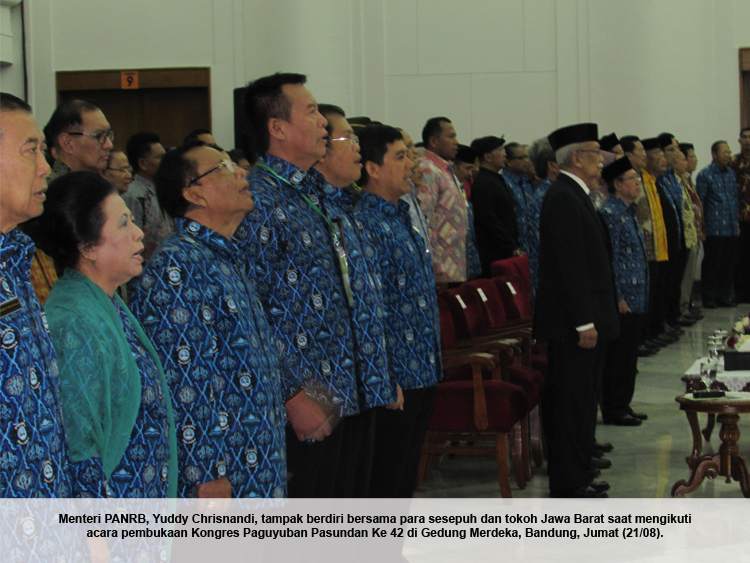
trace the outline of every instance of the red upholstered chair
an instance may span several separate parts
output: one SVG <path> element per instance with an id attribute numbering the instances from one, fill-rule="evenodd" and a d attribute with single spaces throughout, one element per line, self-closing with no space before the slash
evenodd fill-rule
<path id="1" fill-rule="evenodd" d="M 430 460 L 433 455 L 455 454 L 462 455 L 487 455 L 495 452 L 501 496 L 511 498 L 508 459 L 508 439 L 511 439 L 513 460 L 517 480 L 522 462 L 521 441 L 519 435 L 519 421 L 527 417 L 528 409 L 525 392 L 519 387 L 503 381 L 489 379 L 489 374 L 497 369 L 497 361 L 490 354 L 467 354 L 460 351 L 443 357 L 443 367 L 447 371 L 469 366 L 472 372 L 471 379 L 446 381 L 437 385 L 434 408 L 422 452 L 418 482 L 418 488 L 430 467 Z"/>
<path id="2" fill-rule="evenodd" d="M 527 255 L 522 255 L 509 258 L 492 263 L 490 269 L 492 277 L 514 276 L 518 278 L 527 292 L 531 292 L 531 282 L 529 265 Z"/>
<path id="3" fill-rule="evenodd" d="M 502 299 L 506 314 L 509 319 L 523 319 L 530 323 L 533 321 L 533 310 L 530 291 L 526 289 L 524 283 L 518 276 L 512 275 L 493 277 L 492 281 L 494 282 Z"/>

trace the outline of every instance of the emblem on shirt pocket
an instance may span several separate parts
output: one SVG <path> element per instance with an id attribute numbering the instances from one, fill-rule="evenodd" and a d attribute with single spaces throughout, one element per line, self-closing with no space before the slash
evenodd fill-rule
<path id="1" fill-rule="evenodd" d="M 257 467 L 258 463 L 258 455 L 256 449 L 247 449 L 244 454 L 244 462 L 247 467 L 252 468 Z"/>
<path id="2" fill-rule="evenodd" d="M 174 286 L 179 285 L 182 283 L 181 269 L 177 267 L 171 267 L 167 269 L 167 275 L 169 284 Z"/>
<path id="3" fill-rule="evenodd" d="M 181 346 L 177 348 L 177 357 L 178 361 L 181 365 L 185 365 L 191 362 L 191 349 L 187 346 Z"/>
<path id="4" fill-rule="evenodd" d="M 178 433 L 178 437 L 182 443 L 187 444 L 193 444 L 196 440 L 196 436 L 195 427 L 191 425 L 182 426 Z"/>
<path id="5" fill-rule="evenodd" d="M 239 388 L 246 392 L 250 391 L 253 387 L 253 382 L 252 375 L 247 372 L 243 372 L 236 375 L 237 384 Z"/>

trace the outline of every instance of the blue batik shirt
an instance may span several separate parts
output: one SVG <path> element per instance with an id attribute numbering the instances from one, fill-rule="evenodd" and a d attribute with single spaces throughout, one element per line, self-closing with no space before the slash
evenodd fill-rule
<path id="1" fill-rule="evenodd" d="M 526 251 L 528 257 L 530 273 L 532 285 L 535 292 L 538 285 L 539 253 L 540 247 L 540 224 L 541 210 L 544 198 L 552 183 L 550 179 L 544 179 L 537 187 L 529 204 L 528 213 L 528 247 Z"/>
<path id="2" fill-rule="evenodd" d="M 502 176 L 514 197 L 518 231 L 519 246 L 527 253 L 531 236 L 529 222 L 529 207 L 533 201 L 534 197 L 534 186 L 528 176 L 515 174 L 506 169 L 502 171 Z"/>
<path id="3" fill-rule="evenodd" d="M 17 229 L 13 229 L 8 233 L 0 235 L 0 498 L 61 497 L 72 497 L 74 493 L 69 471 L 69 456 L 60 404 L 58 367 L 45 316 L 33 290 L 30 280 L 30 269 L 35 247 L 31 239 Z"/>
<path id="4" fill-rule="evenodd" d="M 481 274 L 481 263 L 476 241 L 473 206 L 471 203 L 467 203 L 468 226 L 466 246 L 467 252 L 467 279 L 471 280 L 480 276 Z"/>
<path id="5" fill-rule="evenodd" d="M 612 247 L 612 263 L 618 302 L 624 300 L 632 312 L 643 314 L 647 312 L 649 284 L 648 277 L 648 261 L 644 237 L 637 218 L 637 203 L 628 204 L 618 196 L 612 196 L 604 203 L 600 211 L 609 229 Z"/>
<path id="6" fill-rule="evenodd" d="M 728 166 L 722 171 L 716 164 L 712 162 L 697 174 L 696 183 L 696 189 L 703 205 L 706 236 L 721 236 L 725 237 L 736 236 L 739 228 L 738 215 L 738 188 L 735 172 Z"/>
<path id="7" fill-rule="evenodd" d="M 390 376 L 386 349 L 384 297 L 376 257 L 375 247 L 366 235 L 364 225 L 354 214 L 352 193 L 326 183 L 318 197 L 316 204 L 330 219 L 346 253 L 353 298 L 351 314 L 356 345 L 356 356 L 359 381 L 361 405 L 364 409 L 390 404 L 397 399 L 396 385 Z"/>
<path id="8" fill-rule="evenodd" d="M 235 242 L 191 219 L 175 219 L 175 233 L 166 239 L 145 267 L 130 306 L 159 354 L 172 395 L 177 434 L 179 467 L 178 496 L 195 497 L 195 485 L 225 477 L 231 482 L 233 497 L 284 497 L 286 489 L 285 413 L 283 407 L 279 354 L 260 303 L 248 276 L 246 265 Z"/>
<path id="9" fill-rule="evenodd" d="M 273 334 L 280 344 L 288 370 L 284 371 L 283 392 L 287 398 L 301 389 L 323 406 L 342 417 L 360 413 L 360 395 L 356 362 L 356 347 L 353 326 L 338 260 L 326 220 L 313 210 L 302 196 L 318 198 L 326 184 L 325 177 L 314 168 L 306 172 L 283 160 L 267 154 L 259 157 L 259 162 L 270 167 L 281 179 L 257 165 L 247 174 L 255 204 L 234 235 L 255 276 L 258 294 L 266 313 Z"/>
<path id="10" fill-rule="evenodd" d="M 682 186 L 675 174 L 673 168 L 668 168 L 664 173 L 657 177 L 657 182 L 665 192 L 674 210 L 680 232 L 681 234 L 683 229 L 682 224 L 682 198 L 683 200 Z"/>
<path id="11" fill-rule="evenodd" d="M 356 209 L 357 216 L 365 226 L 368 237 L 376 249 L 381 278 L 383 283 L 387 315 L 388 347 L 392 373 L 403 390 L 434 386 L 442 377 L 440 352 L 439 316 L 435 291 L 435 280 L 430 255 L 419 232 L 412 227 L 407 204 L 403 201 L 394 204 L 380 197 L 365 191 Z"/>

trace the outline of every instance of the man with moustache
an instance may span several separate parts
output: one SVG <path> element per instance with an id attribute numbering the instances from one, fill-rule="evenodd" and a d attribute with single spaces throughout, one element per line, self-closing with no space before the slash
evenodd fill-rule
<path id="1" fill-rule="evenodd" d="M 590 199 L 588 186 L 595 185 L 601 174 L 602 155 L 599 147 L 597 124 L 583 123 L 560 128 L 548 136 L 561 170 L 560 174 L 547 193 L 541 210 L 539 284 L 535 307 L 534 336 L 547 341 L 549 364 L 542 409 L 543 420 L 548 447 L 548 469 L 551 496 L 589 498 L 606 496 L 607 484 L 592 482 L 591 462 L 594 451 L 597 404 L 607 344 L 619 336 L 617 305 L 611 266 L 611 249 L 606 227 Z"/>
<path id="2" fill-rule="evenodd" d="M 439 289 L 444 289 L 450 284 L 457 284 L 467 279 L 467 254 L 468 212 L 467 203 L 454 172 L 453 160 L 457 153 L 459 144 L 454 126 L 447 117 L 434 117 L 427 121 L 422 132 L 422 138 L 425 148 L 424 156 L 419 160 L 423 171 L 423 184 L 420 188 L 419 199 L 429 227 L 432 258 L 436 281 Z"/>

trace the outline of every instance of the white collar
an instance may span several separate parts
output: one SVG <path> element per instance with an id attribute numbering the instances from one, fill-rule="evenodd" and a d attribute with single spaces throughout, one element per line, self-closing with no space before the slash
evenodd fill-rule
<path id="1" fill-rule="evenodd" d="M 583 189 L 586 194 L 586 195 L 590 195 L 590 190 L 583 180 L 577 176 L 571 173 L 561 169 L 560 173 L 566 175 L 575 180 L 578 185 Z"/>

